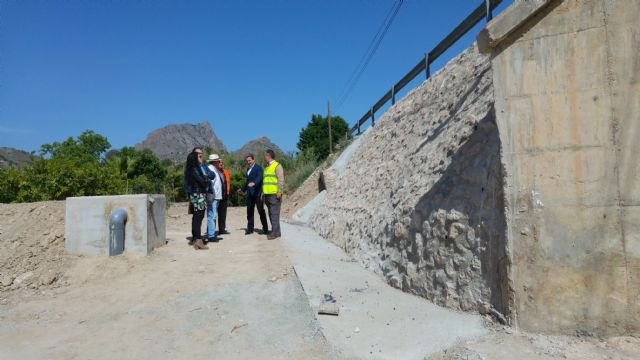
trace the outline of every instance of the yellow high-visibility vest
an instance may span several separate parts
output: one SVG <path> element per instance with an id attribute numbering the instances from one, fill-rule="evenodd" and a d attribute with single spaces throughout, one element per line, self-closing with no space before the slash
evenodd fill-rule
<path id="1" fill-rule="evenodd" d="M 263 178 L 263 194 L 267 195 L 278 194 L 278 179 L 276 175 L 276 169 L 279 164 L 275 159 L 270 165 L 265 168 Z"/>

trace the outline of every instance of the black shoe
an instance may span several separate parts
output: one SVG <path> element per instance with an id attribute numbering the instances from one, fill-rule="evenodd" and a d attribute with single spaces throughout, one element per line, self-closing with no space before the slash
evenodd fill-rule
<path id="1" fill-rule="evenodd" d="M 245 235 L 248 235 L 254 233 L 254 230 L 246 230 L 245 233 Z"/>
<path id="2" fill-rule="evenodd" d="M 223 238 L 217 236 L 213 238 L 207 238 L 206 241 L 209 242 L 217 242 Z"/>
<path id="3" fill-rule="evenodd" d="M 220 231 L 219 234 L 222 235 L 227 235 L 231 233 L 225 230 L 222 231 Z"/>

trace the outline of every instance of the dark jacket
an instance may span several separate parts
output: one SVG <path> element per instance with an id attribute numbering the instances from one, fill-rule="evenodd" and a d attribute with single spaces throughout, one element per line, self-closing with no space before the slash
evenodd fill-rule
<path id="1" fill-rule="evenodd" d="M 185 170 L 184 178 L 185 190 L 188 194 L 206 193 L 211 186 L 210 181 L 203 173 L 200 168 L 189 168 Z"/>
<path id="2" fill-rule="evenodd" d="M 247 192 L 247 195 L 252 197 L 260 195 L 262 191 L 263 173 L 263 168 L 255 163 L 245 182 L 242 188 L 242 192 Z M 251 182 L 255 183 L 254 187 L 250 187 L 247 185 Z"/>

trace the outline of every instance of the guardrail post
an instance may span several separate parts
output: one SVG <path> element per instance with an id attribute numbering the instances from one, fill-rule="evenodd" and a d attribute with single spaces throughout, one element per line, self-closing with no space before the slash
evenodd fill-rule
<path id="1" fill-rule="evenodd" d="M 485 0 L 486 10 L 486 18 L 487 22 L 491 21 L 492 19 L 492 12 L 491 8 L 492 8 L 491 4 L 491 0 Z"/>
<path id="2" fill-rule="evenodd" d="M 391 88 L 392 104 L 393 105 L 395 105 L 395 85 L 392 85 Z"/>
<path id="3" fill-rule="evenodd" d="M 375 121 L 375 117 L 373 107 L 372 107 L 370 111 L 371 111 L 371 117 L 372 125 L 370 126 L 374 127 Z"/>
<path id="4" fill-rule="evenodd" d="M 361 129 L 360 122 L 358 122 L 357 133 L 357 135 L 360 135 L 361 133 Z"/>
<path id="5" fill-rule="evenodd" d="M 425 53 L 425 69 L 426 79 L 429 79 L 430 77 L 430 64 L 429 53 Z"/>

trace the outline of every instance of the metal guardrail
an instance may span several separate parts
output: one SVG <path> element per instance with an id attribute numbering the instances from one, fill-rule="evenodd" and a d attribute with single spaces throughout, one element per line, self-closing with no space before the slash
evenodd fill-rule
<path id="1" fill-rule="evenodd" d="M 372 126 L 375 124 L 375 112 L 390 100 L 395 104 L 396 98 L 396 94 L 421 73 L 425 71 L 427 80 L 430 76 L 430 64 L 436 60 L 447 50 L 476 25 L 485 18 L 488 21 L 492 19 L 492 11 L 504 0 L 485 0 L 470 14 L 450 33 L 418 62 L 402 79 L 392 86 L 390 90 L 381 97 L 362 117 L 349 131 L 350 136 L 357 131 L 358 136 L 361 133 L 360 128 L 370 117 Z"/>

